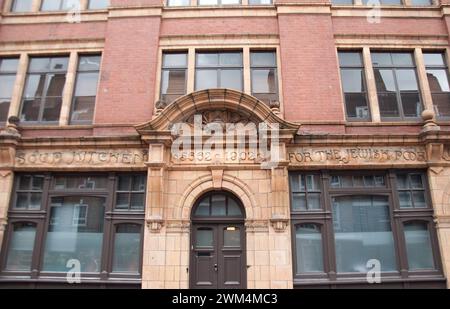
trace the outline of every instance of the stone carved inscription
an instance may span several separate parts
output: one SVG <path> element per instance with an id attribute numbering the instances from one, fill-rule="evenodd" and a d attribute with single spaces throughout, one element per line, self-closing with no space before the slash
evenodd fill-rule
<path id="1" fill-rule="evenodd" d="M 103 166 L 121 166 L 144 165 L 144 163 L 148 161 L 148 150 L 132 149 L 121 149 L 119 150 L 72 150 L 50 151 L 37 150 L 23 151 L 19 150 L 16 154 L 16 165 L 19 166 Z"/>
<path id="2" fill-rule="evenodd" d="M 407 147 L 403 148 L 399 147 L 379 148 L 372 148 L 359 147 L 355 148 L 295 148 L 288 151 L 288 158 L 291 164 L 312 164 L 316 163 L 321 164 L 325 163 L 345 165 L 350 164 L 362 164 L 405 163 L 415 163 L 426 162 L 426 154 L 425 149 L 417 147 Z"/>

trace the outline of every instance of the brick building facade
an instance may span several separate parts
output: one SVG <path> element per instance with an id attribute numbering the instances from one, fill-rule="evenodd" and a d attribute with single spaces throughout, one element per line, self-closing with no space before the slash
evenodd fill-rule
<path id="1" fill-rule="evenodd" d="M 380 8 L 361 0 L 279 0 L 145 0 L 77 1 L 81 14 L 69 1 L 43 0 L 0 0 L 0 264 L 0 287 L 70 287 L 66 281 L 72 270 L 80 270 L 82 287 L 203 288 L 242 288 L 369 287 L 372 272 L 380 269 L 382 286 L 400 288 L 446 288 L 450 266 L 450 110 L 449 68 L 450 2 L 446 0 L 381 0 Z M 249 142 L 244 141 L 238 151 L 195 150 L 207 142 L 201 138 L 178 157 L 170 150 L 175 141 L 173 124 L 195 125 L 195 115 L 200 115 L 202 129 L 208 125 L 269 123 L 278 127 L 278 143 L 270 146 L 282 156 L 276 165 L 263 169 L 259 155 L 251 152 Z M 270 142 L 276 138 L 270 130 Z"/>

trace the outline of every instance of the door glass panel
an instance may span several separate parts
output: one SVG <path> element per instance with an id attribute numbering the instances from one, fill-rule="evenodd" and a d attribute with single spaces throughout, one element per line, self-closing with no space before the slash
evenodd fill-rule
<path id="1" fill-rule="evenodd" d="M 197 248 L 204 247 L 213 247 L 213 230 L 210 228 L 198 228 L 196 234 L 196 246 Z"/>
<path id="2" fill-rule="evenodd" d="M 47 236 L 45 244 L 43 270 L 45 271 L 64 272 L 68 270 L 66 266 L 67 262 L 72 259 L 80 260 L 82 272 L 99 272 L 100 270 L 103 233 L 103 226 L 106 198 L 94 197 L 85 197 L 75 196 L 73 197 L 54 197 L 51 199 L 50 212 L 50 219 Z"/>
<path id="3" fill-rule="evenodd" d="M 36 231 L 36 225 L 32 223 L 14 223 L 13 226 L 11 238 L 10 243 L 8 250 L 6 269 L 12 271 L 30 271 L 33 253 L 34 244 Z"/>
<path id="4" fill-rule="evenodd" d="M 333 209 L 333 223 L 335 235 L 336 258 L 337 268 L 337 272 L 352 272 L 363 273 L 367 272 L 366 264 L 371 259 L 378 259 L 381 263 L 381 271 L 392 271 L 397 269 L 395 256 L 393 234 L 391 228 L 388 197 L 382 196 L 356 196 L 349 196 L 335 197 L 332 199 Z"/>
<path id="5" fill-rule="evenodd" d="M 227 247 L 240 247 L 240 229 L 237 227 L 231 226 L 227 226 L 229 227 L 224 228 L 224 246 Z"/>

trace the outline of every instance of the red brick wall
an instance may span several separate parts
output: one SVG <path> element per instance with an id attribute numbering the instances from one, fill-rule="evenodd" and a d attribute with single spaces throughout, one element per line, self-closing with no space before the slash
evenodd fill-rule
<path id="1" fill-rule="evenodd" d="M 1 25 L 0 30 L 0 42 L 34 41 L 45 41 L 71 39 L 93 39 L 104 38 L 105 34 L 106 22 L 84 22 L 82 23 L 56 23 L 42 24 L 10 25 Z"/>
<path id="2" fill-rule="evenodd" d="M 120 18 L 112 19 L 108 22 L 106 39 L 103 57 L 101 77 L 99 86 L 95 118 L 95 124 L 110 123 L 122 123 L 137 124 L 151 119 L 154 103 L 154 94 L 160 21 L 160 17 L 144 17 L 140 18 Z"/>
<path id="3" fill-rule="evenodd" d="M 343 108 L 338 71 L 337 58 L 332 30 L 331 17 L 324 15 L 312 15 L 303 14 L 299 15 L 283 15 L 279 17 L 280 38 L 283 84 L 283 91 L 285 114 L 285 119 L 298 121 L 307 120 L 344 120 Z"/>
<path id="4" fill-rule="evenodd" d="M 277 19 L 274 17 L 248 17 L 246 18 L 234 17 L 228 18 L 203 18 L 181 19 L 164 19 L 161 28 L 161 35 L 197 35 L 232 34 L 278 34 L 278 28 Z"/>

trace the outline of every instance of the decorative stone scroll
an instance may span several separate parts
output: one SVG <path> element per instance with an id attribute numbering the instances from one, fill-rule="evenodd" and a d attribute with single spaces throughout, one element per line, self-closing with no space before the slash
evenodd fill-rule
<path id="1" fill-rule="evenodd" d="M 427 159 L 426 151 L 424 147 L 356 147 L 352 148 L 344 147 L 330 147 L 304 148 L 300 147 L 296 148 L 293 147 L 288 150 L 288 159 L 292 165 L 341 165 L 345 166 L 352 165 L 361 165 L 412 164 L 426 163 Z"/>
<path id="2" fill-rule="evenodd" d="M 148 160 L 148 150 L 146 149 L 86 149 L 77 150 L 53 149 L 41 150 L 18 150 L 16 153 L 16 159 L 15 161 L 16 167 L 28 167 L 32 168 L 41 167 L 145 167 L 145 164 Z"/>

